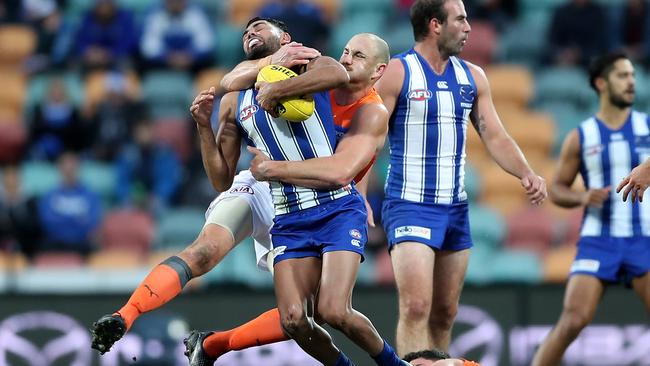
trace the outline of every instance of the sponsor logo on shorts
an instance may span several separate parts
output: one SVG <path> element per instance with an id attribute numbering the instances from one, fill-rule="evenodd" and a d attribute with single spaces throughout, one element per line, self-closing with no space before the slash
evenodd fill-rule
<path id="1" fill-rule="evenodd" d="M 279 246 L 274 248 L 270 251 L 271 253 L 273 258 L 274 258 L 280 255 L 284 254 L 285 250 L 286 250 L 287 246 Z"/>
<path id="2" fill-rule="evenodd" d="M 360 240 L 354 239 L 352 239 L 351 242 L 352 245 L 356 247 L 361 247 L 361 243 Z"/>
<path id="3" fill-rule="evenodd" d="M 405 237 L 406 236 L 411 236 L 418 237 L 426 239 L 431 239 L 431 229 L 423 227 L 417 226 L 402 226 L 395 229 L 395 238 Z"/>
<path id="4" fill-rule="evenodd" d="M 601 263 L 597 260 L 589 259 L 578 259 L 574 261 L 571 267 L 571 272 L 594 272 L 592 273 L 598 272 Z"/>
<path id="5" fill-rule="evenodd" d="M 243 186 L 239 186 L 231 188 L 228 192 L 231 193 L 247 193 L 253 195 L 254 193 L 254 191 L 251 186 L 245 185 L 241 185 Z"/>
<path id="6" fill-rule="evenodd" d="M 240 120 L 243 121 L 248 119 L 254 115 L 259 109 L 259 107 L 258 106 L 253 104 L 245 107 L 241 110 L 240 115 Z"/>
<path id="7" fill-rule="evenodd" d="M 430 90 L 426 89 L 417 89 L 408 92 L 407 97 L 408 99 L 416 101 L 422 101 L 430 99 L 432 97 L 432 93 Z"/>
<path id="8" fill-rule="evenodd" d="M 359 230 L 355 229 L 353 229 L 349 231 L 349 234 L 352 238 L 357 239 L 361 239 L 362 237 L 362 236 Z"/>

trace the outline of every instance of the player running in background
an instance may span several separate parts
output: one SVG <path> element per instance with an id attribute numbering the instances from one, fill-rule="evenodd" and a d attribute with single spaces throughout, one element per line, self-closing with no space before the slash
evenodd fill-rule
<path id="1" fill-rule="evenodd" d="M 487 78 L 481 68 L 457 57 L 466 42 L 471 29 L 462 0 L 416 0 L 411 9 L 411 19 L 416 43 L 412 49 L 392 58 L 384 75 L 377 84 L 377 89 L 391 115 L 389 128 L 390 160 L 382 218 L 389 245 L 399 298 L 399 318 L 397 328 L 397 348 L 400 355 L 434 347 L 445 350 L 449 347 L 451 329 L 456 315 L 472 242 L 469 227 L 467 197 L 464 187 L 465 148 L 467 123 L 471 121 L 490 154 L 503 169 L 519 179 L 532 204 L 541 204 L 546 196 L 545 182 L 530 167 L 518 146 L 504 129 L 494 107 Z"/>
<path id="2" fill-rule="evenodd" d="M 480 366 L 478 363 L 461 359 L 453 358 L 447 353 L 436 349 L 428 350 L 409 353 L 403 359 L 410 362 L 412 366 Z"/>
<path id="3" fill-rule="evenodd" d="M 375 116 L 377 109 L 382 109 L 382 101 L 372 86 L 380 76 L 389 57 L 387 45 L 379 38 L 370 34 L 360 34 L 351 38 L 344 50 L 340 60 L 350 76 L 350 81 L 347 86 L 338 88 L 330 92 L 331 103 L 337 128 L 344 136 L 332 157 L 292 162 L 271 161 L 256 150 L 256 157 L 251 163 L 251 169 L 260 179 L 282 181 L 297 184 L 303 183 L 307 185 L 314 181 L 316 185 L 342 186 L 350 182 L 351 178 L 359 169 L 358 162 L 367 160 L 360 148 L 375 144 L 378 151 L 384 144 L 383 138 L 368 139 L 367 137 L 360 139 L 355 137 L 365 133 Z M 288 339 L 281 328 L 278 309 L 273 309 L 261 315 L 257 318 L 235 329 L 210 334 L 203 343 L 204 350 L 208 357 L 214 359 L 231 350 L 238 350 Z M 355 182 L 361 181 L 370 164 L 354 177 Z M 349 298 L 344 300 L 349 303 Z M 380 116 L 385 113 L 379 112 Z"/>
<path id="4" fill-rule="evenodd" d="M 566 136 L 557 169 L 550 191 L 553 202 L 560 206 L 569 208 L 583 206 L 585 211 L 576 257 L 567 286 L 561 315 L 557 323 L 538 350 L 532 364 L 536 366 L 559 365 L 566 349 L 592 319 L 606 286 L 622 281 L 631 286 L 650 311 L 650 215 L 650 203 L 646 202 L 635 205 L 623 202 L 611 189 L 612 185 L 624 178 L 632 169 L 650 156 L 650 125 L 647 114 L 632 110 L 635 94 L 635 81 L 634 68 L 630 60 L 622 52 L 602 56 L 595 60 L 589 69 L 591 87 L 598 93 L 600 103 L 598 112 Z M 586 192 L 573 190 L 572 185 L 579 172 L 587 188 Z"/>

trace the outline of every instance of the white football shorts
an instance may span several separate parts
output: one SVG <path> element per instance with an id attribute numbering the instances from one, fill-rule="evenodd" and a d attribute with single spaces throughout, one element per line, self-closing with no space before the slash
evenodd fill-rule
<path id="1" fill-rule="evenodd" d="M 269 267 L 267 263 L 268 255 L 272 248 L 271 239 L 269 232 L 273 224 L 274 210 L 269 184 L 265 182 L 259 182 L 254 178 L 249 170 L 244 170 L 235 176 L 232 186 L 214 199 L 209 206 L 205 214 L 206 224 L 216 224 L 230 231 L 236 241 L 242 240 L 249 235 L 253 237 L 258 269 L 269 271 Z"/>

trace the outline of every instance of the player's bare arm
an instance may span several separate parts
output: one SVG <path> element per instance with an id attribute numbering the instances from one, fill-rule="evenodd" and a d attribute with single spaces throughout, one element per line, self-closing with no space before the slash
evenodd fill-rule
<path id="1" fill-rule="evenodd" d="M 240 63 L 232 70 L 223 77 L 220 84 L 226 91 L 234 91 L 247 89 L 254 85 L 257 75 L 260 69 L 270 64 L 280 65 L 289 68 L 300 65 L 306 65 L 311 60 L 320 56 L 319 50 L 304 46 L 300 43 L 292 42 L 284 45 L 276 52 L 272 55 L 259 60 L 247 60 Z"/>
<path id="2" fill-rule="evenodd" d="M 541 204 L 547 196 L 546 184 L 543 178 L 539 176 L 532 170 L 518 145 L 506 131 L 498 116 L 491 97 L 490 87 L 484 71 L 479 67 L 467 62 L 477 87 L 477 99 L 470 115 L 471 121 L 490 154 L 502 169 L 520 179 L 523 186 L 532 204 Z"/>
<path id="3" fill-rule="evenodd" d="M 643 196 L 645 191 L 650 185 L 650 158 L 643 163 L 633 169 L 628 176 L 625 177 L 619 184 L 616 190 L 617 193 L 624 189 L 623 194 L 623 201 L 625 202 L 630 194 L 631 192 L 631 200 L 633 203 L 638 199 L 639 203 L 643 201 Z"/>
<path id="4" fill-rule="evenodd" d="M 236 113 L 237 93 L 231 92 L 223 96 L 220 103 L 219 120 L 219 127 L 216 138 L 213 133 L 210 121 L 214 100 L 214 87 L 209 90 L 201 92 L 195 99 L 190 109 L 199 133 L 202 158 L 205 170 L 214 188 L 219 191 L 224 191 L 231 185 L 236 172 L 236 166 L 240 153 L 241 136 L 236 124 Z"/>
<path id="5" fill-rule="evenodd" d="M 264 180 L 281 181 L 310 188 L 325 189 L 340 188 L 350 183 L 353 179 L 372 159 L 376 153 L 383 145 L 388 128 L 388 113 L 385 107 L 379 104 L 368 104 L 359 108 L 354 117 L 350 129 L 339 143 L 334 154 L 329 157 L 310 159 L 303 161 L 285 161 L 255 160 L 251 162 L 251 171 L 257 180 Z"/>
<path id="6" fill-rule="evenodd" d="M 346 70 L 339 62 L 332 58 L 327 56 L 320 56 L 310 61 L 306 66 L 306 71 L 295 77 L 272 83 L 260 82 L 256 84 L 258 91 L 256 98 L 259 105 L 264 109 L 268 111 L 273 111 L 281 99 L 289 97 L 298 97 L 307 94 L 324 91 L 336 88 L 347 84 L 349 80 L 349 76 Z"/>
<path id="7" fill-rule="evenodd" d="M 583 192 L 572 189 L 573 184 L 579 171 L 581 160 L 579 137 L 577 130 L 572 130 L 564 140 L 556 172 L 550 187 L 550 199 L 557 205 L 562 207 L 571 208 L 581 206 L 590 206 L 599 207 L 608 198 L 610 189 L 609 187 L 601 189 L 593 189 L 586 192 Z"/>
<path id="8" fill-rule="evenodd" d="M 396 59 L 391 59 L 387 66 L 383 76 L 379 79 L 375 85 L 375 88 L 382 99 L 385 106 L 389 114 L 391 116 L 397 103 L 397 102 L 405 75 L 404 68 L 400 60 Z"/>

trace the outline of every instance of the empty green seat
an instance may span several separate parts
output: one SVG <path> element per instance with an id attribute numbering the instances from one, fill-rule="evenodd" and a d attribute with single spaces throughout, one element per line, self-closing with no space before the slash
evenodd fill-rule
<path id="1" fill-rule="evenodd" d="M 203 211 L 195 208 L 180 208 L 176 209 L 170 209 L 163 216 L 159 222 L 156 242 L 158 249 L 169 248 L 183 248 L 192 243 L 197 237 L 201 230 L 205 220 Z"/>

